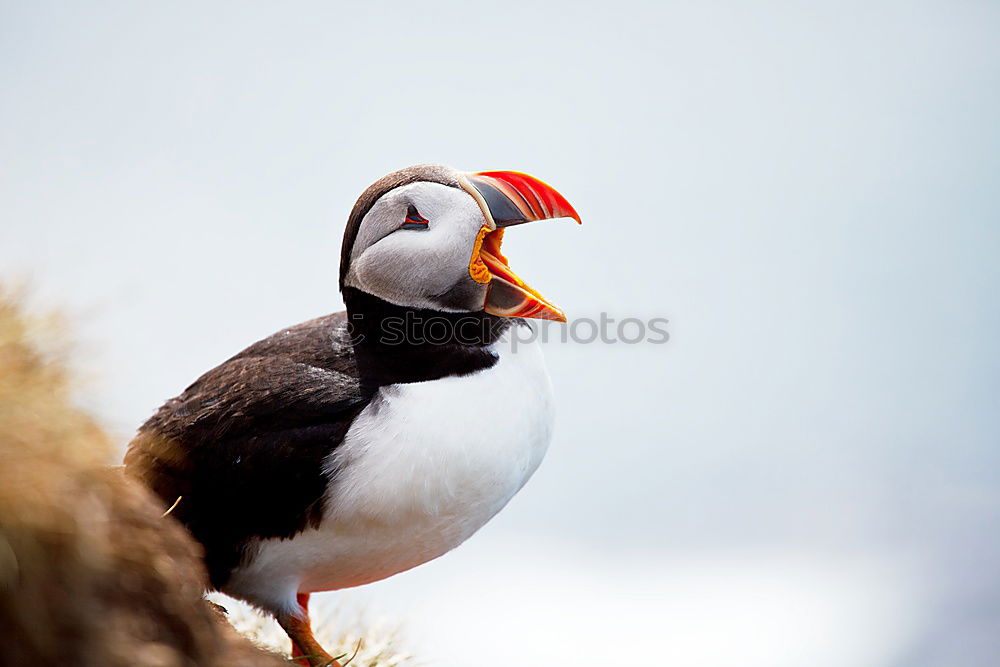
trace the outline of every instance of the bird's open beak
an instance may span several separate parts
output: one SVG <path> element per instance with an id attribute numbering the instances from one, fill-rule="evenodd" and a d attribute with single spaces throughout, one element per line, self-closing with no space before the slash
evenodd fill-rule
<path id="1" fill-rule="evenodd" d="M 464 175 L 460 184 L 479 204 L 488 223 L 480 229 L 475 243 L 469 267 L 470 276 L 477 282 L 489 284 L 484 309 L 487 313 L 507 317 L 539 318 L 565 322 L 566 318 L 562 310 L 551 303 L 514 273 L 500 250 L 505 227 L 541 220 L 569 217 L 581 222 L 579 215 L 563 196 L 547 184 L 529 175 L 511 171 L 491 171 Z"/>

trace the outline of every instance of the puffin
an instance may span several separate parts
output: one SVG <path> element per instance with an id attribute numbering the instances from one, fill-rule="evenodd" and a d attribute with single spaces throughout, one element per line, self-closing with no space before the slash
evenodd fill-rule
<path id="1" fill-rule="evenodd" d="M 535 177 L 516 171 L 465 172 L 441 165 L 417 165 L 386 175 L 362 192 L 348 217 L 341 250 L 339 284 L 346 310 L 289 327 L 251 345 L 207 373 L 162 406 L 138 430 L 124 455 L 125 472 L 145 484 L 203 548 L 209 587 L 245 601 L 273 616 L 290 638 L 296 663 L 313 666 L 338 664 L 313 636 L 308 613 L 309 594 L 353 587 L 380 580 L 430 561 L 457 547 L 497 514 L 531 477 L 546 452 L 553 429 L 553 389 L 528 318 L 567 321 L 563 312 L 512 271 L 500 248 L 506 228 L 530 222 L 581 216 L 558 191 Z"/>

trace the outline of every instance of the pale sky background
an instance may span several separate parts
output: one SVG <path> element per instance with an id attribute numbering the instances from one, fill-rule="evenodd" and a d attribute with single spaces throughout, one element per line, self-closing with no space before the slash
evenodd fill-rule
<path id="1" fill-rule="evenodd" d="M 30 280 L 38 305 L 67 307 L 77 325 L 93 389 L 84 399 L 124 441 L 161 402 L 234 352 L 281 327 L 343 308 L 336 284 L 343 221 L 359 192 L 382 174 L 417 162 L 440 162 L 468 170 L 503 168 L 527 171 L 554 184 L 577 207 L 585 222 L 526 225 L 507 235 L 505 250 L 518 271 L 572 316 L 667 317 L 672 340 L 664 346 L 548 345 L 546 352 L 558 399 L 557 434 L 543 468 L 503 513 L 467 544 L 438 561 L 380 584 L 320 598 L 402 624 L 410 647 L 430 664 L 447 667 L 518 665 L 843 666 L 932 667 L 996 665 L 1000 644 L 1000 9 L 996 2 L 322 3 L 57 3 L 0 2 L 0 276 Z"/>

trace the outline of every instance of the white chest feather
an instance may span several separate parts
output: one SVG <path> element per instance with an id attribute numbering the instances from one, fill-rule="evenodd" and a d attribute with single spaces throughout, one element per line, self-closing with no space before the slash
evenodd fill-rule
<path id="1" fill-rule="evenodd" d="M 542 459 L 551 437 L 553 411 L 550 382 L 537 344 L 518 344 L 515 352 L 505 339 L 494 347 L 500 359 L 493 367 L 470 375 L 385 387 L 355 420 L 342 443 L 325 463 L 334 481 L 326 498 L 325 518 L 318 529 L 310 529 L 289 540 L 265 540 L 255 558 L 234 574 L 227 589 L 238 595 L 268 606 L 298 591 L 317 591 L 344 588 L 378 580 L 436 558 L 464 541 L 497 513 L 527 481 Z M 262 580 L 274 582 L 268 591 L 260 590 Z"/>

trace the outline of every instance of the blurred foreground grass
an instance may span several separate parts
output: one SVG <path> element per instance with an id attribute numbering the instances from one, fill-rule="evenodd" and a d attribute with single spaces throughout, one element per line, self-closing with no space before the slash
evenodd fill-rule
<path id="1" fill-rule="evenodd" d="M 113 444 L 97 422 L 73 403 L 76 392 L 64 326 L 57 317 L 28 316 L 19 295 L 0 286 L 0 665 L 67 664 L 86 666 L 268 665 L 287 666 L 288 640 L 276 625 L 242 604 L 227 600 L 227 617 L 202 598 L 206 576 L 200 557 L 200 548 L 177 522 L 163 516 L 159 500 L 115 469 Z M 372 667 L 414 664 L 395 647 L 392 633 L 349 630 L 333 637 L 320 617 L 316 632 L 332 654 L 357 655 L 351 664 Z M 236 633 L 226 618 L 243 634 Z"/>

